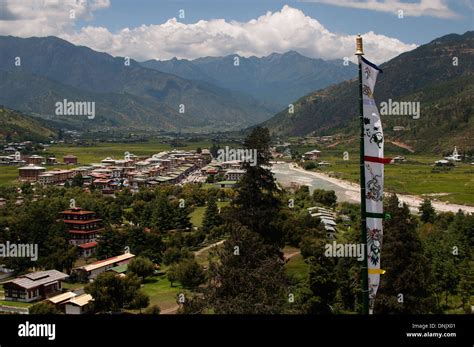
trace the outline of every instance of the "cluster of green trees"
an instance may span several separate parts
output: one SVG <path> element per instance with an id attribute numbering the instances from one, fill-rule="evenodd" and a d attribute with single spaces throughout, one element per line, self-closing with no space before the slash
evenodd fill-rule
<path id="1" fill-rule="evenodd" d="M 382 246 L 382 267 L 386 272 L 382 276 L 374 307 L 376 313 L 395 313 L 414 314 L 470 311 L 470 302 L 474 293 L 473 251 L 474 216 L 470 214 L 436 213 L 429 200 L 425 200 L 420 207 L 420 216 L 411 214 L 406 204 L 401 204 L 395 194 L 385 201 L 385 211 L 390 215 L 390 219 L 384 221 L 384 234 Z M 328 241 L 317 237 L 304 238 L 300 244 L 302 254 L 310 266 L 308 281 L 300 285 L 300 300 L 302 312 L 319 313 L 339 312 L 359 312 L 361 303 L 360 272 L 360 264 L 355 258 L 327 258 L 322 253 L 322 245 Z M 344 204 L 344 213 L 352 217 L 352 227 L 343 235 L 338 236 L 338 242 L 358 243 L 360 234 L 358 214 L 359 206 Z"/>
<path id="2" fill-rule="evenodd" d="M 215 236 L 222 234 L 220 230 L 213 230 L 220 224 L 215 201 L 230 199 L 229 192 L 216 189 L 204 189 L 196 185 L 160 187 L 154 190 L 143 190 L 133 195 L 127 188 L 117 193 L 115 198 L 105 197 L 99 192 L 87 192 L 78 186 L 68 188 L 32 186 L 25 183 L 20 190 L 13 188 L 1 188 L 1 195 L 7 199 L 7 208 L 0 209 L 0 242 L 35 243 L 39 248 L 39 260 L 34 263 L 26 258 L 8 258 L 3 262 L 7 267 L 20 271 L 24 271 L 31 267 L 52 268 L 69 272 L 77 258 L 77 250 L 69 244 L 66 226 L 60 220 L 60 212 L 69 208 L 71 199 L 75 200 L 75 205 L 96 212 L 97 216 L 102 219 L 105 230 L 100 236 L 99 245 L 96 256 L 101 260 L 124 252 L 125 247 L 129 247 L 130 251 L 148 258 L 157 263 L 165 260 L 168 265 L 181 258 L 186 258 L 187 249 L 198 245 L 205 240 L 209 232 L 214 232 Z M 205 206 L 209 199 L 209 207 L 204 220 L 204 227 L 199 230 L 193 230 L 189 216 L 190 212 L 197 206 Z M 16 204 L 17 198 L 21 196 L 24 201 L 20 204 Z"/>
<path id="3" fill-rule="evenodd" d="M 105 272 L 97 276 L 98 277 L 93 282 L 85 286 L 85 292 L 91 294 L 94 299 L 92 303 L 93 307 L 91 309 L 96 312 L 120 312 L 123 308 L 132 309 L 139 309 L 146 308 L 149 304 L 149 297 L 140 290 L 141 281 L 133 272 L 123 277 L 117 275 L 111 272 Z"/>

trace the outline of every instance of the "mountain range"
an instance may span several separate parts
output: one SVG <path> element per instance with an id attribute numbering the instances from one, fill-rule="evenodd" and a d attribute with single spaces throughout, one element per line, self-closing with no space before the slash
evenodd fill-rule
<path id="1" fill-rule="evenodd" d="M 2 74 L 2 81 L 0 85 L 0 103 L 19 110 L 31 112 L 54 118 L 54 103 L 65 99 L 77 101 L 95 101 L 98 115 L 93 122 L 82 121 L 84 126 L 93 127 L 104 124 L 140 128 L 154 127 L 165 130 L 178 130 L 190 128 L 235 129 L 257 123 L 270 117 L 273 113 L 253 98 L 200 81 L 190 81 L 179 77 L 143 67 L 132 59 L 126 65 L 126 59 L 94 51 L 86 47 L 77 46 L 56 37 L 34 38 L 21 38 L 0 36 L 0 70 Z M 19 66 L 15 64 L 17 56 L 21 59 Z"/>
<path id="2" fill-rule="evenodd" d="M 306 57 L 295 51 L 290 51 L 283 54 L 276 53 L 260 58 L 254 56 L 246 58 L 236 55 L 230 55 L 222 57 L 207 57 L 190 60 L 183 59 L 179 60 L 175 58 L 163 61 L 151 60 L 140 63 L 144 66 L 192 80 L 204 81 L 223 88 L 248 94 L 259 100 L 263 101 L 265 105 L 276 113 L 298 98 L 308 93 L 348 79 L 353 78 L 357 75 L 357 66 L 349 61 L 339 60 L 328 61 Z"/>
<path id="3" fill-rule="evenodd" d="M 354 141 L 358 133 L 358 84 L 356 76 L 355 64 L 344 65 L 342 61 L 326 61 L 308 58 L 292 51 L 260 58 L 253 57 L 245 58 L 234 55 L 186 60 L 149 61 L 141 63 L 131 60 L 127 66 L 123 57 L 115 57 L 72 44 L 56 37 L 33 38 L 0 37 L 0 104 L 48 120 L 57 126 L 76 129 L 101 128 L 151 129 L 170 131 L 232 131 L 259 124 L 268 127 L 274 136 L 297 136 L 341 134 L 344 142 Z M 473 147 L 474 73 L 474 31 L 462 35 L 452 34 L 438 38 L 409 52 L 405 52 L 380 66 L 384 73 L 379 74 L 374 94 L 376 102 L 418 102 L 422 110 L 417 120 L 408 115 L 382 115 L 386 139 L 420 151 L 428 149 L 438 152 L 454 146 Z M 95 101 L 97 117 L 90 121 L 84 116 L 55 116 L 55 103 L 64 99 L 75 101 Z M 287 112 L 289 103 L 294 104 L 294 113 Z M 366 52 L 368 60 L 377 52 Z M 180 105 L 184 105 L 185 112 L 180 114 Z M 21 65 L 15 64 L 20 57 Z"/>
<path id="4" fill-rule="evenodd" d="M 176 65 L 183 66 L 189 63 L 194 73 L 179 73 L 169 68 L 164 72 L 156 70 L 153 62 L 141 64 L 133 60 L 94 51 L 87 47 L 77 46 L 56 37 L 20 38 L 9 36 L 0 36 L 0 104 L 52 120 L 63 126 L 84 128 L 117 127 L 144 129 L 152 128 L 169 131 L 194 131 L 237 130 L 267 120 L 280 109 L 281 104 L 270 102 L 273 91 L 281 88 L 286 100 L 302 96 L 315 86 L 325 86 L 354 75 L 354 67 L 336 67 L 335 63 L 303 57 L 295 52 L 281 55 L 276 54 L 262 58 L 241 58 L 240 72 L 236 72 L 232 57 L 214 58 L 203 58 L 196 62 L 179 61 Z M 71 101 L 95 101 L 97 118 L 88 122 L 85 117 L 68 117 L 56 115 L 54 104 L 65 99 Z M 219 83 L 218 75 L 227 76 L 227 82 Z M 342 70 L 332 77 L 328 70 L 329 66 L 334 71 Z M 271 81 L 262 82 L 271 75 L 275 76 Z M 245 76 L 245 80 L 237 79 L 239 75 Z M 205 76 L 198 73 L 202 70 L 206 72 Z M 260 93 L 253 93 L 256 87 Z"/>
<path id="5" fill-rule="evenodd" d="M 474 123 L 473 119 L 474 103 L 474 31 L 469 31 L 462 35 L 450 34 L 434 40 L 411 51 L 404 53 L 381 65 L 383 73 L 379 74 L 375 88 L 374 97 L 377 103 L 393 101 L 419 102 L 421 109 L 420 116 L 417 120 L 408 115 L 392 115 L 382 116 L 386 138 L 396 142 L 403 142 L 417 150 L 429 149 L 437 152 L 455 146 L 473 147 Z M 354 79 L 327 88 L 315 91 L 295 101 L 295 112 L 291 114 L 286 109 L 261 125 L 268 127 L 274 135 L 294 136 L 342 134 L 345 140 L 354 139 L 358 133 L 358 80 Z M 377 52 L 366 52 L 368 60 Z M 393 129 L 398 125 L 397 132 Z"/>

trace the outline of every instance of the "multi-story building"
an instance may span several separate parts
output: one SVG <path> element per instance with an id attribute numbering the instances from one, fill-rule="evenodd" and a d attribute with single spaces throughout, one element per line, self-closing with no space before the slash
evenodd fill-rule
<path id="1" fill-rule="evenodd" d="M 68 180 L 73 178 L 75 174 L 75 171 L 69 170 L 51 170 L 38 175 L 38 183 L 45 185 L 50 184 L 57 184 L 64 183 Z"/>
<path id="2" fill-rule="evenodd" d="M 37 180 L 39 175 L 47 170 L 46 169 L 46 168 L 41 166 L 37 166 L 33 164 L 29 164 L 29 165 L 22 167 L 19 168 L 19 175 L 21 180 L 30 181 L 35 181 Z"/>
<path id="3" fill-rule="evenodd" d="M 70 243 L 80 248 L 81 256 L 89 256 L 94 253 L 97 245 L 97 236 L 104 230 L 102 226 L 102 220 L 97 218 L 95 212 L 83 210 L 82 208 L 76 207 L 61 212 L 62 217 L 64 222 L 67 226 L 70 237 Z"/>
<path id="4" fill-rule="evenodd" d="M 37 155 L 32 155 L 30 156 L 25 158 L 26 162 L 29 164 L 39 165 L 45 162 L 45 158 L 41 156 Z"/>
<path id="5" fill-rule="evenodd" d="M 239 181 L 245 174 L 245 170 L 229 170 L 225 175 L 227 180 L 232 181 Z"/>
<path id="6" fill-rule="evenodd" d="M 64 163 L 66 164 L 77 165 L 78 161 L 78 160 L 77 156 L 69 154 L 70 155 L 65 155 L 63 158 Z"/>

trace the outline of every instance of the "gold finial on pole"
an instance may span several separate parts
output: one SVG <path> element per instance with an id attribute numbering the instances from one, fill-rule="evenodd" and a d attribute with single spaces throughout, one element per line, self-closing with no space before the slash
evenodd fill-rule
<path id="1" fill-rule="evenodd" d="M 356 50 L 355 55 L 364 55 L 363 48 L 362 38 L 359 33 L 356 38 Z"/>

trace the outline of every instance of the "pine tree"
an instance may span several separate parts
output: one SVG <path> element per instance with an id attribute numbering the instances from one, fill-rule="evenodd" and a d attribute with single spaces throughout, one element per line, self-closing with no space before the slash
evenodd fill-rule
<path id="1" fill-rule="evenodd" d="M 402 313 L 419 314 L 432 312 L 435 303 L 428 290 L 430 286 L 430 262 L 424 254 L 421 242 L 416 232 L 416 225 L 406 204 L 399 208 L 399 201 L 397 195 L 393 195 L 387 200 L 386 211 L 391 214 L 391 219 L 384 222 L 384 234 L 382 246 L 381 263 L 381 268 L 387 271 L 381 277 L 381 283 L 375 299 L 375 305 L 374 312 L 379 313 Z"/>
<path id="2" fill-rule="evenodd" d="M 124 253 L 124 248 L 126 244 L 125 239 L 118 231 L 113 230 L 110 228 L 106 228 L 106 230 L 102 233 L 100 238 L 98 242 L 98 246 L 96 252 L 96 257 L 99 259 L 106 259 Z"/>
<path id="3" fill-rule="evenodd" d="M 217 205 L 216 200 L 216 198 L 212 196 L 209 200 L 206 208 L 203 220 L 202 226 L 204 231 L 208 231 L 214 227 L 219 226 L 222 222 Z"/>
<path id="4" fill-rule="evenodd" d="M 204 292 L 204 300 L 197 299 L 189 304 L 195 312 L 198 302 L 200 302 L 202 312 L 206 309 L 210 309 L 219 314 L 276 314 L 284 312 L 287 304 L 288 292 L 287 282 L 282 259 L 274 251 L 273 247 L 265 244 L 260 236 L 244 227 L 226 225 L 231 228 L 229 238 L 217 253 L 220 261 L 212 261 L 209 266 L 208 275 L 208 284 Z"/>
<path id="5" fill-rule="evenodd" d="M 75 175 L 72 180 L 71 187 L 82 187 L 83 185 L 83 177 L 81 173 L 79 173 Z"/>
<path id="6" fill-rule="evenodd" d="M 265 243 L 275 245 L 277 248 L 282 246 L 283 236 L 282 232 L 278 227 L 276 221 L 280 208 L 280 202 L 277 196 L 278 191 L 273 174 L 269 168 L 271 156 L 270 149 L 270 137 L 268 129 L 257 127 L 252 132 L 245 141 L 244 145 L 245 149 L 256 150 L 257 156 L 256 163 L 244 162 L 245 174 L 237 185 L 237 196 L 232 203 L 233 210 L 232 213 L 236 221 L 261 235 Z"/>
<path id="7" fill-rule="evenodd" d="M 309 258 L 311 265 L 309 273 L 309 286 L 312 295 L 307 303 L 307 313 L 314 314 L 327 314 L 333 311 L 332 305 L 333 306 L 337 291 L 338 285 L 335 273 L 335 264 L 332 259 L 324 256 L 315 257 Z"/>
<path id="8" fill-rule="evenodd" d="M 214 141 L 210 149 L 210 152 L 213 158 L 217 158 L 218 152 L 220 148 L 219 145 L 217 145 Z"/>
<path id="9" fill-rule="evenodd" d="M 436 218 L 436 212 L 432 205 L 430 200 L 428 199 L 424 199 L 419 208 L 419 210 L 421 214 L 420 218 L 422 222 L 427 223 L 434 223 Z"/>

